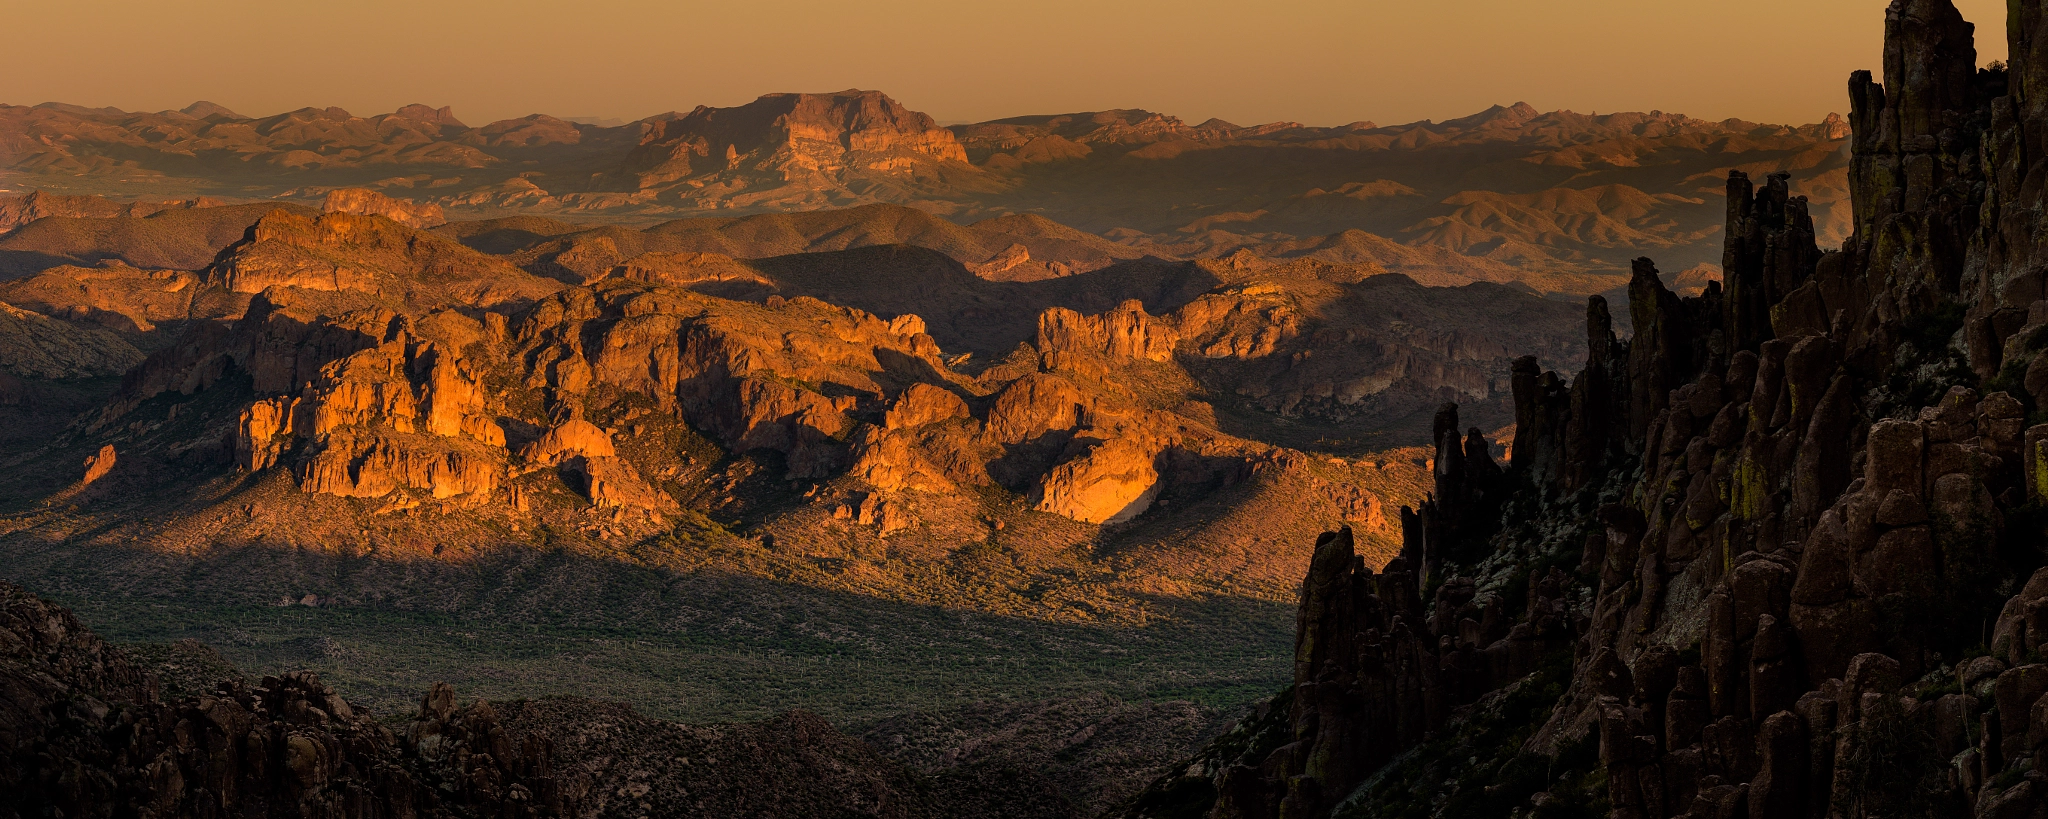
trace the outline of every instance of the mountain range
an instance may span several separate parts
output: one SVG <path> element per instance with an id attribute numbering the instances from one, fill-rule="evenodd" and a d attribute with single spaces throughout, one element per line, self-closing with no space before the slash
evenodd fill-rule
<path id="1" fill-rule="evenodd" d="M 663 114 L 620 126 L 581 124 L 541 115 L 468 127 L 450 109 L 413 105 L 370 118 L 322 107 L 251 119 L 208 103 L 153 114 L 56 104 L 0 107 L 0 185 L 62 193 L 144 198 L 276 199 L 312 203 L 336 188 L 365 187 L 475 217 L 521 214 L 645 224 L 675 217 L 802 211 L 880 204 L 906 205 L 964 223 L 1008 216 L 1040 216 L 1110 240 L 1132 253 L 1174 258 L 1221 257 L 1243 250 L 1268 259 L 1307 257 L 1342 263 L 1370 262 L 1435 284 L 1514 280 L 1541 291 L 1581 295 L 1622 286 L 1629 256 L 1655 251 L 1674 269 L 1718 263 L 1719 179 L 1735 168 L 1756 175 L 1797 170 L 1824 237 L 1836 242 L 1846 234 L 1844 124 L 1838 117 L 1799 127 L 1697 120 L 1674 114 L 1541 112 L 1523 103 L 1439 123 L 1310 127 L 1291 122 L 1242 127 L 1214 119 L 1197 125 L 1140 109 L 1022 117 L 946 127 L 878 92 L 852 90 L 830 94 L 770 94 L 746 105 Z M 1006 246 L 969 264 L 1010 264 Z"/>
<path id="2" fill-rule="evenodd" d="M 210 102 L 153 114 L 65 105 L 0 106 L 0 186 L 0 265 L 0 691 L 0 789 L 24 800 L 0 815 L 1288 817 L 1292 816 L 1743 816 L 1902 815 L 1927 806 L 1880 784 L 2034 809 L 2025 721 L 2043 687 L 2025 626 L 2036 592 L 2038 405 L 2048 397 L 2027 130 L 2048 118 L 2007 91 L 2031 69 L 1975 71 L 1945 0 L 1906 0 L 1887 47 L 1893 97 L 1861 76 L 1850 116 L 1799 127 L 1500 107 L 1444 123 L 1241 126 L 1124 109 L 945 126 L 875 91 L 783 95 L 612 126 L 537 115 L 475 127 L 424 104 L 365 119 L 331 107 L 250 119 Z"/>

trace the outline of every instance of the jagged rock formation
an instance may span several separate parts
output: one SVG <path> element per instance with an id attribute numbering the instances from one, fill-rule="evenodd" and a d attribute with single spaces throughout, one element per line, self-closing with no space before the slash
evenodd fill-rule
<path id="1" fill-rule="evenodd" d="M 97 452 L 87 458 L 84 464 L 84 474 L 80 481 L 80 485 L 88 485 L 104 477 L 112 471 L 117 462 L 117 452 L 113 445 L 109 444 L 104 446 Z"/>
<path id="2" fill-rule="evenodd" d="M 1820 253 L 1806 203 L 1775 175 L 1760 189 L 1731 173 L 1724 283 L 1688 299 L 1669 292 L 1643 259 L 1629 288 L 1633 338 L 1614 341 L 1602 301 L 1589 307 L 1590 359 L 1571 385 L 1527 362 L 1516 367 L 1517 429 L 1507 496 L 1474 506 L 1499 480 L 1460 449 L 1453 413 L 1439 423 L 1436 496 L 1411 517 L 1402 556 L 1379 574 L 1355 567 L 1345 533 L 1324 538 L 1303 588 L 1291 717 L 1265 749 L 1203 768 L 1217 794 L 1210 816 L 1487 815 L 1589 811 L 1616 817 L 2027 816 L 2044 805 L 2036 769 L 2044 686 L 2030 619 L 2048 585 L 2039 508 L 2040 384 L 2026 379 L 2040 357 L 2039 189 L 2023 183 L 2044 165 L 2033 132 L 2048 128 L 2048 110 L 2037 110 L 2039 2 L 2013 4 L 2011 70 L 1977 69 L 1971 28 L 1946 0 L 1897 0 L 1887 13 L 1884 86 L 1852 77 L 1854 233 L 1839 252 Z M 1531 582 L 1524 614 L 1471 620 L 1444 616 L 1445 602 L 1501 599 L 1512 583 Z M 1483 746 L 1507 720 L 1521 720 L 1507 748 Z M 1452 647 L 1492 656 L 1477 676 Z M 1417 600 L 1436 581 L 1434 615 Z"/>

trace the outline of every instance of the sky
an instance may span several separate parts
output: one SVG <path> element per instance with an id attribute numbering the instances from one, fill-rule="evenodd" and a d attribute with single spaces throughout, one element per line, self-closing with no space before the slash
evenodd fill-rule
<path id="1" fill-rule="evenodd" d="M 0 0 L 0 51 L 12 67 L 0 73 L 0 103 L 29 104 L 51 101 L 137 110 L 174 109 L 203 98 L 255 117 L 307 106 L 339 106 L 364 116 L 411 102 L 450 106 L 471 125 L 528 114 L 634 119 L 670 110 L 741 104 L 767 92 L 878 89 L 944 123 L 1113 108 L 1144 108 L 1198 122 L 1214 116 L 1243 125 L 1285 120 L 1313 125 L 1446 119 L 1521 100 L 1543 110 L 1664 110 L 1703 118 L 1803 124 L 1846 109 L 1845 79 L 1855 68 L 1879 72 L 1885 0 L 1035 0 L 1029 3 L 913 0 L 353 0 L 341 4 L 305 0 Z M 2004 57 L 2004 0 L 1960 0 L 1957 5 L 1979 28 L 1980 63 Z"/>

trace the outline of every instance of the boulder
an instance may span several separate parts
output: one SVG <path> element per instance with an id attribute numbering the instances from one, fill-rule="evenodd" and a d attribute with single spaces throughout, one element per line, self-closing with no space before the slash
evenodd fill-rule
<path id="1" fill-rule="evenodd" d="M 1124 522 L 1147 510 L 1163 487 L 1156 465 L 1158 450 L 1148 442 L 1130 436 L 1116 436 L 1095 445 L 1083 454 L 1054 467 L 1040 482 L 1034 508 L 1084 522 L 1098 524 Z"/>
<path id="2" fill-rule="evenodd" d="M 563 422 L 550 429 L 540 437 L 520 449 L 519 457 L 531 464 L 557 465 L 573 457 L 579 456 L 596 458 L 611 457 L 617 454 L 609 433 L 586 420 L 573 419 Z"/>
<path id="3" fill-rule="evenodd" d="M 104 477 L 112 471 L 116 464 L 117 456 L 115 447 L 111 444 L 102 446 L 96 453 L 87 457 L 84 463 L 84 472 L 80 485 L 89 485 Z"/>

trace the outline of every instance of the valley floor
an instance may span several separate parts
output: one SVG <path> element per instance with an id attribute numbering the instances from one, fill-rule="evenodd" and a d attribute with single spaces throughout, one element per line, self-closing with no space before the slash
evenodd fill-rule
<path id="1" fill-rule="evenodd" d="M 96 631 L 116 643 L 161 643 L 190 638 L 211 646 L 251 676 L 308 668 L 378 714 L 402 713 L 434 682 L 450 682 L 467 695 L 499 700 L 574 694 L 624 702 L 651 716 L 693 723 L 767 719 L 791 709 L 806 709 L 853 733 L 889 717 L 983 704 L 1103 694 L 1129 701 L 1187 700 L 1223 712 L 1236 712 L 1285 685 L 1291 672 L 1292 606 L 1232 599 L 1164 602 L 1161 616 L 1142 626 L 1076 625 L 895 603 L 737 575 L 639 579 L 645 595 L 615 591 L 618 600 L 571 613 L 533 612 L 500 618 L 488 606 L 441 611 L 421 600 L 369 605 L 252 605 L 245 597 L 196 591 L 150 592 L 46 554 L 25 559 L 19 552 L 0 562 L 0 575 L 73 610 Z"/>

